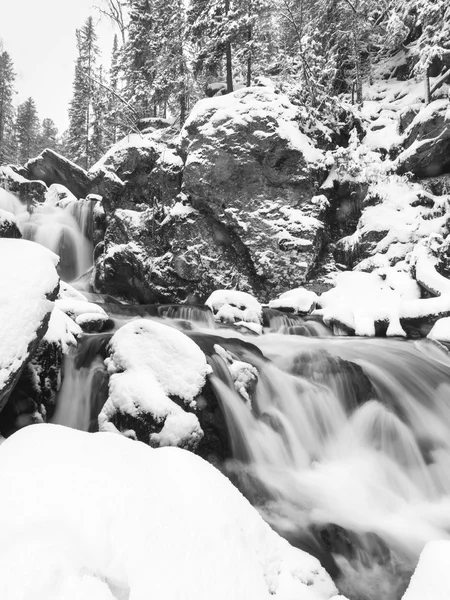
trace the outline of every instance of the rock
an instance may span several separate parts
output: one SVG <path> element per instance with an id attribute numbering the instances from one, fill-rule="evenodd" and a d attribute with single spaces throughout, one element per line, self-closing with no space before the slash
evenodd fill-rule
<path id="1" fill-rule="evenodd" d="M 91 184 L 90 191 L 101 194 L 104 198 L 104 207 L 108 215 L 118 208 L 135 210 L 137 206 L 141 204 L 152 207 L 160 204 L 171 204 L 173 200 L 180 191 L 183 162 L 174 149 L 166 144 L 156 140 L 150 135 L 131 134 L 111 148 L 101 160 L 90 169 Z M 107 190 L 99 188 L 96 178 L 102 170 L 107 170 L 115 176 L 116 189 Z"/>
<path id="2" fill-rule="evenodd" d="M 68 188 L 77 198 L 85 198 L 88 193 L 90 186 L 90 180 L 85 170 L 52 150 L 46 149 L 37 157 L 27 162 L 25 167 L 29 175 L 29 179 L 37 179 L 41 180 L 48 186 L 55 184 L 61 184 Z"/>
<path id="3" fill-rule="evenodd" d="M 148 208 L 141 212 L 118 209 L 111 213 L 106 213 L 106 230 L 104 244 L 96 249 L 94 285 L 98 291 L 142 303 L 174 303 L 185 301 L 194 294 L 204 300 L 214 289 L 238 287 L 250 291 L 258 287 L 258 282 L 245 247 L 236 235 L 213 217 L 192 209 L 180 211 L 175 203 L 175 207 L 167 212 Z"/>
<path id="4" fill-rule="evenodd" d="M 146 118 L 139 119 L 137 123 L 137 127 L 139 131 L 145 133 L 157 130 L 165 129 L 171 127 L 171 124 L 169 120 L 159 117 L 150 117 Z"/>
<path id="5" fill-rule="evenodd" d="M 317 300 L 317 295 L 313 292 L 301 287 L 299 287 L 288 291 L 282 294 L 277 299 L 269 301 L 269 308 L 302 315 L 309 314 L 315 307 Z"/>
<path id="6" fill-rule="evenodd" d="M 246 248 L 257 275 L 273 293 L 285 292 L 287 287 L 302 283 L 317 261 L 323 242 L 323 220 L 327 206 L 326 197 L 316 195 L 324 177 L 323 154 L 299 128 L 296 121 L 297 110 L 284 95 L 275 93 L 274 88 L 257 87 L 242 89 L 232 94 L 200 101 L 194 108 L 182 131 L 182 149 L 186 157 L 183 181 L 184 191 L 191 200 L 193 206 L 203 212 L 212 214 L 240 239 Z"/>
<path id="7" fill-rule="evenodd" d="M 412 172 L 419 177 L 434 177 L 450 171 L 450 107 L 448 99 L 439 99 L 432 102 L 421 110 L 411 123 L 405 133 L 404 145 L 405 149 L 398 158 L 398 173 Z"/>
<path id="8" fill-rule="evenodd" d="M 322 349 L 317 351 L 306 351 L 296 356 L 291 368 L 291 372 L 319 385 L 324 385 L 331 390 L 342 402 L 349 414 L 362 404 L 377 397 L 375 390 L 361 367 L 354 363 L 332 355 Z"/>
<path id="9" fill-rule="evenodd" d="M 203 353 L 197 345 L 181 332 L 155 321 L 139 320 L 123 326 L 112 338 L 110 344 L 110 356 L 105 362 L 110 373 L 109 396 L 99 416 L 99 430 L 119 432 L 153 446 L 179 446 L 193 451 L 204 436 L 197 417 L 197 399 L 205 385 L 207 376 L 211 370 Z"/>
<path id="10" fill-rule="evenodd" d="M 23 175 L 30 175 L 25 169 L 20 169 L 10 165 L 0 167 L 0 185 L 5 189 L 17 195 L 21 201 L 29 206 L 38 203 L 44 203 L 48 189 L 46 184 L 40 180 L 31 180 Z"/>
<path id="11" fill-rule="evenodd" d="M 16 219 L 14 215 L 6 210 L 0 209 L 0 238 L 21 238 L 22 235 L 18 227 Z"/>
<path id="12" fill-rule="evenodd" d="M 0 304 L 2 308 L 0 315 L 0 329 L 2 333 L 0 341 L 0 410 L 3 408 L 20 376 L 27 361 L 37 348 L 46 331 L 53 306 L 52 300 L 56 298 L 59 286 L 59 278 L 56 271 L 57 256 L 42 246 L 26 240 L 10 239 L 0 239 L 0 255 L 5 258 L 0 262 Z"/>

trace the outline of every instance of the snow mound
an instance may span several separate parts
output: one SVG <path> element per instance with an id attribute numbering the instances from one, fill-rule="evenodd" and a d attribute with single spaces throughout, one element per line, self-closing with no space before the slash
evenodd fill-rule
<path id="1" fill-rule="evenodd" d="M 427 336 L 429 339 L 450 343 L 450 317 L 443 317 L 445 318 L 438 319 L 435 323 Z"/>
<path id="2" fill-rule="evenodd" d="M 450 542 L 447 540 L 428 542 L 425 547 L 420 556 L 419 562 L 413 575 L 408 588 L 404 595 L 402 600 L 447 600 L 450 596 L 450 578 L 449 573 L 450 551 Z"/>
<path id="3" fill-rule="evenodd" d="M 191 412 L 186 412 L 168 396 L 174 396 L 182 400 L 191 411 L 196 409 L 196 398 L 201 391 L 211 370 L 201 349 L 185 335 L 177 330 L 157 322 L 143 319 L 129 323 L 121 328 L 113 337 L 110 343 L 110 356 L 105 362 L 110 373 L 109 396 L 99 416 L 99 426 L 102 431 L 128 431 L 129 435 L 136 436 L 133 427 L 144 431 L 139 439 L 156 446 L 174 445 L 194 450 L 204 435 L 196 415 Z"/>
<path id="4" fill-rule="evenodd" d="M 245 292 L 234 290 L 215 290 L 204 303 L 214 312 L 216 321 L 222 321 L 232 323 L 240 321 L 251 322 L 258 324 L 262 324 L 262 308 L 259 302 L 252 296 Z"/>
<path id="5" fill-rule="evenodd" d="M 313 292 L 301 287 L 282 293 L 278 298 L 269 302 L 269 308 L 278 309 L 283 309 L 291 311 L 298 314 L 308 314 L 316 304 L 318 299 L 317 295 Z"/>
<path id="6" fill-rule="evenodd" d="M 57 293 L 59 278 L 55 268 L 59 260 L 57 256 L 42 246 L 33 242 L 20 239 L 0 239 L 0 297 L 0 391 L 9 384 L 21 368 L 28 356 L 31 346 L 37 339 L 39 330 L 46 326 L 45 321 L 54 306 L 48 298 Z"/>
<path id="7" fill-rule="evenodd" d="M 107 600 L 160 598 L 166 600 L 270 600 L 328 600 L 338 593 L 330 578 L 315 558 L 291 546 L 270 529 L 257 512 L 220 472 L 199 457 L 175 448 L 154 449 L 118 436 L 103 433 L 89 434 L 53 425 L 36 425 L 25 428 L 11 437 L 0 446 L 0 478 L 2 482 L 0 501 L 0 525 L 2 532 L 0 551 L 0 597 L 4 600 L 35 600 L 78 599 Z"/>

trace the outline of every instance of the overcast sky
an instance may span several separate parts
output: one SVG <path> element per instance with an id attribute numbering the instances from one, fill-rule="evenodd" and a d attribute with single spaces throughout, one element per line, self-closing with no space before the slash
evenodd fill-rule
<path id="1" fill-rule="evenodd" d="M 100 4 L 102 0 L 0 0 L 0 37 L 3 41 L 4 49 L 8 51 L 12 58 L 17 76 L 16 87 L 18 94 L 18 103 L 32 96 L 36 102 L 41 120 L 47 117 L 52 118 L 61 132 L 68 127 L 67 109 L 71 96 L 76 54 L 76 45 L 75 30 L 81 26 L 90 14 L 98 24 L 99 44 L 108 62 L 111 50 L 113 34 L 112 27 L 104 18 L 100 22 L 100 12 L 94 8 Z"/>

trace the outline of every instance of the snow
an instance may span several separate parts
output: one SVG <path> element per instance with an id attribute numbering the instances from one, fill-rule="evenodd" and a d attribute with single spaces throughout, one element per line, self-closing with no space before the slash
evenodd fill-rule
<path id="1" fill-rule="evenodd" d="M 317 302 L 318 298 L 316 294 L 302 287 L 300 287 L 288 291 L 282 294 L 277 299 L 269 301 L 269 308 L 278 309 L 280 308 L 289 309 L 296 313 L 305 314 L 310 312 Z"/>
<path id="2" fill-rule="evenodd" d="M 450 551 L 450 543 L 447 539 L 440 541 L 433 541 L 427 543 L 420 556 L 419 562 L 413 575 L 408 588 L 401 600 L 447 600 L 450 596 L 450 578 L 449 573 Z"/>
<path id="3" fill-rule="evenodd" d="M 185 411 L 168 397 L 175 396 L 183 400 L 190 409 L 196 410 L 196 398 L 201 391 L 211 370 L 203 353 L 198 346 L 180 331 L 154 321 L 141 319 L 124 325 L 112 338 L 110 344 L 110 356 L 105 361 L 110 375 L 109 396 L 99 416 L 99 426 L 101 431 L 112 431 L 114 415 L 118 412 L 149 422 L 153 421 L 162 425 L 161 431 L 149 434 L 148 443 L 154 445 L 175 445 L 194 450 L 203 436 L 203 432 L 195 414 Z"/>
<path id="4" fill-rule="evenodd" d="M 171 166 L 182 167 L 183 163 L 182 159 L 177 155 L 163 143 L 159 142 L 154 138 L 152 133 L 148 134 L 130 133 L 110 148 L 100 159 L 97 163 L 90 168 L 89 173 L 94 173 L 105 166 L 109 159 L 122 152 L 128 149 L 133 148 L 145 150 L 147 149 L 154 150 L 159 156 L 158 163 L 164 166 Z"/>
<path id="5" fill-rule="evenodd" d="M 230 352 L 226 351 L 221 345 L 215 344 L 214 349 L 215 353 L 221 357 L 227 366 L 233 381 L 236 390 L 245 400 L 251 407 L 251 400 L 249 394 L 249 387 L 257 382 L 259 376 L 259 372 L 255 367 L 248 363 L 235 359 Z"/>
<path id="6" fill-rule="evenodd" d="M 438 319 L 433 326 L 427 337 L 433 340 L 450 343 L 450 317 L 443 317 L 445 318 Z"/>
<path id="7" fill-rule="evenodd" d="M 0 239 L 0 280 L 1 284 L 0 289 L 0 390 L 4 387 L 11 374 L 18 371 L 28 355 L 28 348 L 35 338 L 37 332 L 43 321 L 53 308 L 53 303 L 46 297 L 56 291 L 59 279 L 55 268 L 59 260 L 57 256 L 42 246 L 30 241 L 19 239 Z"/>
<path id="8" fill-rule="evenodd" d="M 17 224 L 17 220 L 14 214 L 6 210 L 0 208 L 0 224 Z"/>
<path id="9" fill-rule="evenodd" d="M 63 354 L 67 354 L 71 346 L 77 346 L 77 337 L 82 334 L 82 330 L 80 326 L 61 310 L 56 307 L 54 307 L 50 317 L 47 331 L 43 339 L 49 343 L 57 343 L 61 348 Z"/>
<path id="10" fill-rule="evenodd" d="M 79 297 L 66 297 L 57 299 L 55 303 L 58 309 L 64 312 L 75 320 L 82 315 L 89 313 L 89 314 L 96 313 L 98 317 L 103 317 L 108 319 L 108 316 L 104 309 L 96 304 L 83 300 L 77 298 Z"/>
<path id="11" fill-rule="evenodd" d="M 252 296 L 248 293 L 236 290 L 215 290 L 204 303 L 215 313 L 215 320 L 227 322 L 243 321 L 252 322 L 260 325 L 262 321 L 262 308 L 259 302 Z"/>
<path id="12" fill-rule="evenodd" d="M 182 138 L 189 129 L 201 116 L 208 115 L 209 119 L 200 127 L 200 131 L 204 136 L 213 135 L 215 130 L 219 129 L 227 132 L 234 129 L 235 125 L 244 126 L 256 119 L 268 119 L 276 121 L 275 131 L 281 138 L 285 139 L 290 147 L 301 152 L 307 162 L 319 163 L 324 160 L 324 153 L 314 146 L 311 139 L 304 133 L 300 131 L 296 120 L 298 116 L 298 108 L 294 106 L 284 94 L 276 93 L 272 86 L 256 86 L 244 88 L 223 96 L 217 96 L 201 100 L 195 105 L 188 118 L 181 133 Z M 267 137 L 271 131 L 254 131 L 254 136 Z"/>
<path id="13" fill-rule="evenodd" d="M 206 377 L 211 370 L 202 351 L 191 339 L 181 332 L 156 321 L 143 319 L 126 324 L 113 337 L 110 344 L 111 352 L 110 357 L 107 361 L 108 370 L 112 373 L 128 369 L 137 370 L 150 370 L 166 394 L 178 396 L 188 403 L 194 400 L 204 386 Z"/>
<path id="14" fill-rule="evenodd" d="M 2 482 L 0 501 L 0 525 L 2 532 L 0 551 L 0 597 L 4 600 L 107 600 L 160 598 L 166 600 L 270 600 L 327 600 L 338 594 L 334 584 L 315 558 L 291 546 L 270 529 L 248 502 L 219 471 L 195 455 L 175 448 L 153 449 L 120 436 L 103 433 L 89 434 L 53 425 L 34 425 L 17 432 L 0 446 L 0 478 Z"/>

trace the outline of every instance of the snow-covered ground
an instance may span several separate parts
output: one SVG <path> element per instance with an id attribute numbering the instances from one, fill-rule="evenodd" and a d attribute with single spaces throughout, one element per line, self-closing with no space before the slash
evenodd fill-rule
<path id="1" fill-rule="evenodd" d="M 0 597 L 4 600 L 144 600 L 151 598 L 170 600 L 270 600 L 328 600 L 338 594 L 334 584 L 315 558 L 292 547 L 272 530 L 230 482 L 213 467 L 195 455 L 176 448 L 157 449 L 108 433 L 88 434 L 53 425 L 35 425 L 19 431 L 0 446 L 0 479 L 3 485 L 0 500 L 0 524 L 2 535 L 0 550 Z"/>

